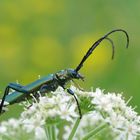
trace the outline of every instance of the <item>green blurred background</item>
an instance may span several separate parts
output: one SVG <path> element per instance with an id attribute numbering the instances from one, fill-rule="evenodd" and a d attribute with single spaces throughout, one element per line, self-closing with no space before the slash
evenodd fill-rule
<path id="1" fill-rule="evenodd" d="M 37 79 L 39 75 L 43 76 L 50 73 L 54 73 L 59 70 L 67 68 L 75 68 L 87 50 L 97 39 L 113 29 L 120 28 L 125 29 L 128 33 L 130 37 L 130 49 L 125 49 L 126 39 L 123 33 L 115 33 L 110 36 L 114 41 L 116 48 L 115 59 L 111 61 L 111 45 L 106 41 L 104 41 L 88 60 L 81 71 L 86 77 L 85 82 L 78 82 L 82 87 L 88 90 L 92 87 L 94 88 L 99 87 L 111 92 L 123 92 L 124 96 L 128 99 L 133 96 L 131 103 L 134 107 L 136 105 L 138 106 L 136 110 L 140 112 L 140 105 L 139 101 L 140 95 L 140 59 L 139 55 L 140 49 L 139 45 L 140 27 L 139 29 L 140 21 L 140 0 L 107 0 L 109 1 L 101 0 L 89 0 L 85 1 L 79 0 L 29 0 L 0 0 L 0 82 L 1 98 L 7 83 L 12 82 L 19 81 L 19 83 L 25 85 Z M 12 116 L 12 117 L 19 116 L 20 108 L 14 105 L 15 106 L 10 107 L 10 111 L 1 116 L 5 119 Z"/>

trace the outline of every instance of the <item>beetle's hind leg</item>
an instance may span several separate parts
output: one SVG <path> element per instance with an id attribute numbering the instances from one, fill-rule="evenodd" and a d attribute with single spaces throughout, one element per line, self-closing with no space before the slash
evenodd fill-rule
<path id="1" fill-rule="evenodd" d="M 0 106 L 0 115 L 2 112 L 2 110 L 6 96 L 9 94 L 10 89 L 12 89 L 19 92 L 25 93 L 29 93 L 30 91 L 24 89 L 24 86 L 21 85 L 16 83 L 9 83 L 7 87 L 6 86 L 5 90 Z"/>
<path id="2" fill-rule="evenodd" d="M 8 87 L 11 89 L 16 90 L 14 91 L 25 93 L 29 93 L 29 91 L 23 88 L 25 87 L 21 85 L 16 83 L 9 83 Z"/>
<path id="3" fill-rule="evenodd" d="M 9 87 L 7 86 L 5 89 L 5 91 L 0 105 L 0 115 L 2 112 L 2 110 L 4 103 L 6 95 L 8 95 L 9 91 Z"/>

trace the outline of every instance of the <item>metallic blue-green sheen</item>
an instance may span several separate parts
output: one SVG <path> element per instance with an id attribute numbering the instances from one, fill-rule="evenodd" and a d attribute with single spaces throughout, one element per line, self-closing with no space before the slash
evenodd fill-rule
<path id="1" fill-rule="evenodd" d="M 32 83 L 25 86 L 24 87 L 23 89 L 29 90 L 33 90 L 33 91 L 38 88 L 40 88 L 41 85 L 46 84 L 50 82 L 52 82 L 53 78 L 53 74 L 51 74 L 47 76 L 37 80 Z M 19 102 L 24 99 L 24 98 L 28 96 L 28 93 L 23 93 L 15 91 L 15 92 L 10 93 L 12 94 L 7 95 L 5 101 L 9 103 L 10 104 L 14 103 Z"/>

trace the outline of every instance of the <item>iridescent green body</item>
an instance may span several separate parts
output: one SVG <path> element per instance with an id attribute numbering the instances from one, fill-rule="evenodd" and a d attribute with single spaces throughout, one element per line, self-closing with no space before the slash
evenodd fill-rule
<path id="1" fill-rule="evenodd" d="M 23 87 L 24 89 L 29 90 L 31 91 L 31 89 L 33 93 L 34 92 L 40 89 L 42 85 L 51 83 L 53 80 L 53 74 L 51 74 L 47 76 L 37 80 L 32 83 L 29 84 Z M 6 96 L 5 101 L 9 103 L 10 104 L 16 103 L 21 101 L 25 99 L 25 98 L 29 96 L 29 94 L 28 93 L 24 93 L 15 91 L 11 93 Z"/>
<path id="2" fill-rule="evenodd" d="M 8 102 L 10 104 L 17 103 L 22 101 L 26 99 L 26 98 L 30 98 L 30 97 L 31 92 L 34 96 L 36 96 L 38 91 L 41 94 L 47 93 L 51 91 L 55 91 L 58 87 L 58 86 L 62 86 L 64 89 L 65 84 L 69 81 L 73 79 L 76 79 L 83 78 L 80 74 L 76 73 L 73 69 L 65 69 L 67 70 L 62 70 L 54 74 L 50 74 L 47 76 L 37 80 L 25 86 L 22 86 L 15 83 L 11 83 L 9 84 L 10 88 L 14 89 L 14 87 L 16 91 L 13 92 L 7 95 L 6 94 L 5 101 Z"/>

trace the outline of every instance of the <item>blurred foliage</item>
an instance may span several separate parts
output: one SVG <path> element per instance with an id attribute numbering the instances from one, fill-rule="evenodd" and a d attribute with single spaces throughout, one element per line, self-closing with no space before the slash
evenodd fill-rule
<path id="1" fill-rule="evenodd" d="M 140 105 L 139 100 L 140 96 L 139 92 L 140 74 L 140 59 L 139 54 L 140 50 L 139 46 L 140 40 L 139 42 L 140 31 L 139 27 L 140 19 L 140 13 L 139 11 L 140 1 L 123 0 L 110 0 L 106 1 L 100 0 L 90 0 L 86 1 L 76 0 L 78 1 L 70 0 L 39 0 L 41 1 L 33 0 L 28 1 L 26 0 L 1 0 L 0 3 L 0 74 L 0 82 L 1 95 L 2 97 L 5 86 L 10 82 L 15 82 L 17 79 L 21 84 L 25 85 L 37 79 L 38 75 L 44 76 L 50 73 L 54 73 L 59 70 L 71 67 L 71 68 L 75 68 L 89 47 L 100 37 L 112 29 L 121 28 L 126 29 L 130 37 L 130 48 L 126 51 L 125 46 L 126 41 L 124 35 L 120 33 L 115 33 L 111 36 L 114 40 L 116 48 L 115 57 L 113 61 L 110 60 L 111 56 L 111 45 L 106 41 L 104 41 L 88 60 L 81 71 L 86 77 L 85 83 L 79 82 L 81 86 L 87 89 L 99 87 L 108 91 L 120 92 L 124 92 L 127 99 L 131 96 L 134 97 L 132 101 L 133 105 L 137 105 L 140 111 Z M 3 117 L 11 116 L 8 114 L 14 114 L 18 110 L 14 111 L 16 107 L 15 107 Z"/>

